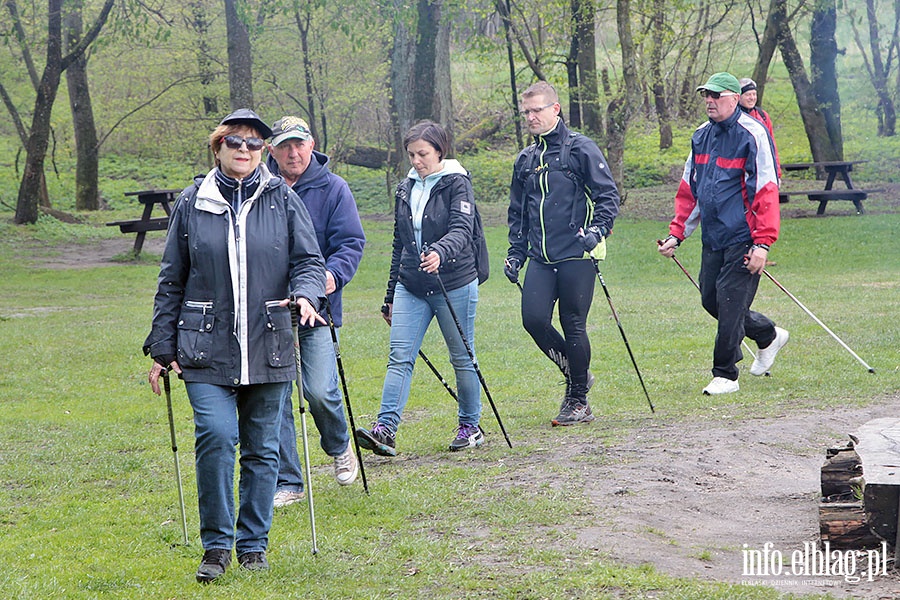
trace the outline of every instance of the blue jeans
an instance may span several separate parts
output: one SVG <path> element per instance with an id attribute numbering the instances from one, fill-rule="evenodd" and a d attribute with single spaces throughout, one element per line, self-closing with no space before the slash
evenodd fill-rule
<path id="1" fill-rule="evenodd" d="M 412 294 L 399 282 L 395 290 L 393 305 L 389 360 L 383 391 L 381 405 L 377 420 L 388 427 L 392 432 L 396 432 L 409 396 L 413 367 L 426 332 L 433 318 L 436 317 L 450 354 L 450 361 L 455 371 L 458 397 L 458 424 L 479 425 L 481 408 L 479 379 L 443 295 L 437 294 L 422 298 Z M 450 302 L 466 335 L 470 347 L 474 353 L 474 326 L 478 296 L 478 284 L 477 279 L 467 285 L 448 292 Z"/>
<path id="2" fill-rule="evenodd" d="M 279 418 L 285 389 L 290 390 L 290 382 L 232 387 L 201 383 L 186 383 L 185 387 L 193 409 L 195 428 L 196 471 L 202 544 L 204 549 L 235 549 L 238 554 L 266 551 L 273 512 L 273 503 L 278 467 Z M 234 484 L 235 455 L 238 444 L 240 448 L 239 508 L 235 526 Z"/>
<path id="3" fill-rule="evenodd" d="M 338 385 L 338 376 L 333 342 L 328 326 L 300 329 L 299 336 L 303 393 L 320 435 L 320 444 L 324 452 L 331 457 L 337 457 L 346 450 L 350 442 L 347 423 L 344 414 L 341 394 Z M 303 491 L 302 470 L 298 453 L 292 399 L 295 393 L 289 386 L 285 391 L 280 429 L 279 460 L 277 491 Z"/>

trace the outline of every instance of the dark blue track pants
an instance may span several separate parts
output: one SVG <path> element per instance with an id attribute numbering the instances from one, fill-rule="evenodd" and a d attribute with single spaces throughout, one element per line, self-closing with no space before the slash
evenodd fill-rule
<path id="1" fill-rule="evenodd" d="M 775 338 L 775 324 L 763 314 L 749 310 L 755 296 L 760 278 L 759 274 L 751 274 L 745 266 L 744 257 L 750 250 L 750 243 L 741 243 L 716 251 L 703 247 L 699 280 L 703 308 L 719 322 L 714 348 L 712 373 L 714 377 L 722 377 L 737 381 L 739 372 L 736 363 L 742 359 L 741 342 L 745 336 L 755 341 L 759 347 L 766 348 Z"/>

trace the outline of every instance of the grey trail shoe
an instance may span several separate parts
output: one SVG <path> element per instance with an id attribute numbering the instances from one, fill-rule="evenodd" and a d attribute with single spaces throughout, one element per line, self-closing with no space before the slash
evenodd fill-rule
<path id="1" fill-rule="evenodd" d="M 589 405 L 585 399 L 569 397 L 565 399 L 557 417 L 551 421 L 552 426 L 567 426 L 579 423 L 591 423 L 595 418 Z"/>

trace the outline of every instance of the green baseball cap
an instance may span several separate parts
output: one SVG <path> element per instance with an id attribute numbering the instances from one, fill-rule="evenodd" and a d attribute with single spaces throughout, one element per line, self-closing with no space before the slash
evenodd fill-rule
<path id="1" fill-rule="evenodd" d="M 719 92 L 730 91 L 740 95 L 741 91 L 741 86 L 737 78 L 729 73 L 725 72 L 720 72 L 712 75 L 705 84 L 696 88 L 697 92 L 704 90 L 714 92 Z"/>

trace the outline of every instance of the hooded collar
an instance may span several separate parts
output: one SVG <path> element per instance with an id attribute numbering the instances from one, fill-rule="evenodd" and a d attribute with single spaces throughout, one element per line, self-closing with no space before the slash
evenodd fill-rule
<path id="1" fill-rule="evenodd" d="M 436 181 L 446 175 L 455 174 L 460 174 L 467 175 L 468 173 L 456 159 L 444 159 L 442 169 L 434 173 L 427 175 L 424 179 L 420 177 L 414 168 L 409 170 L 407 177 L 415 182 L 425 182 Z"/>

